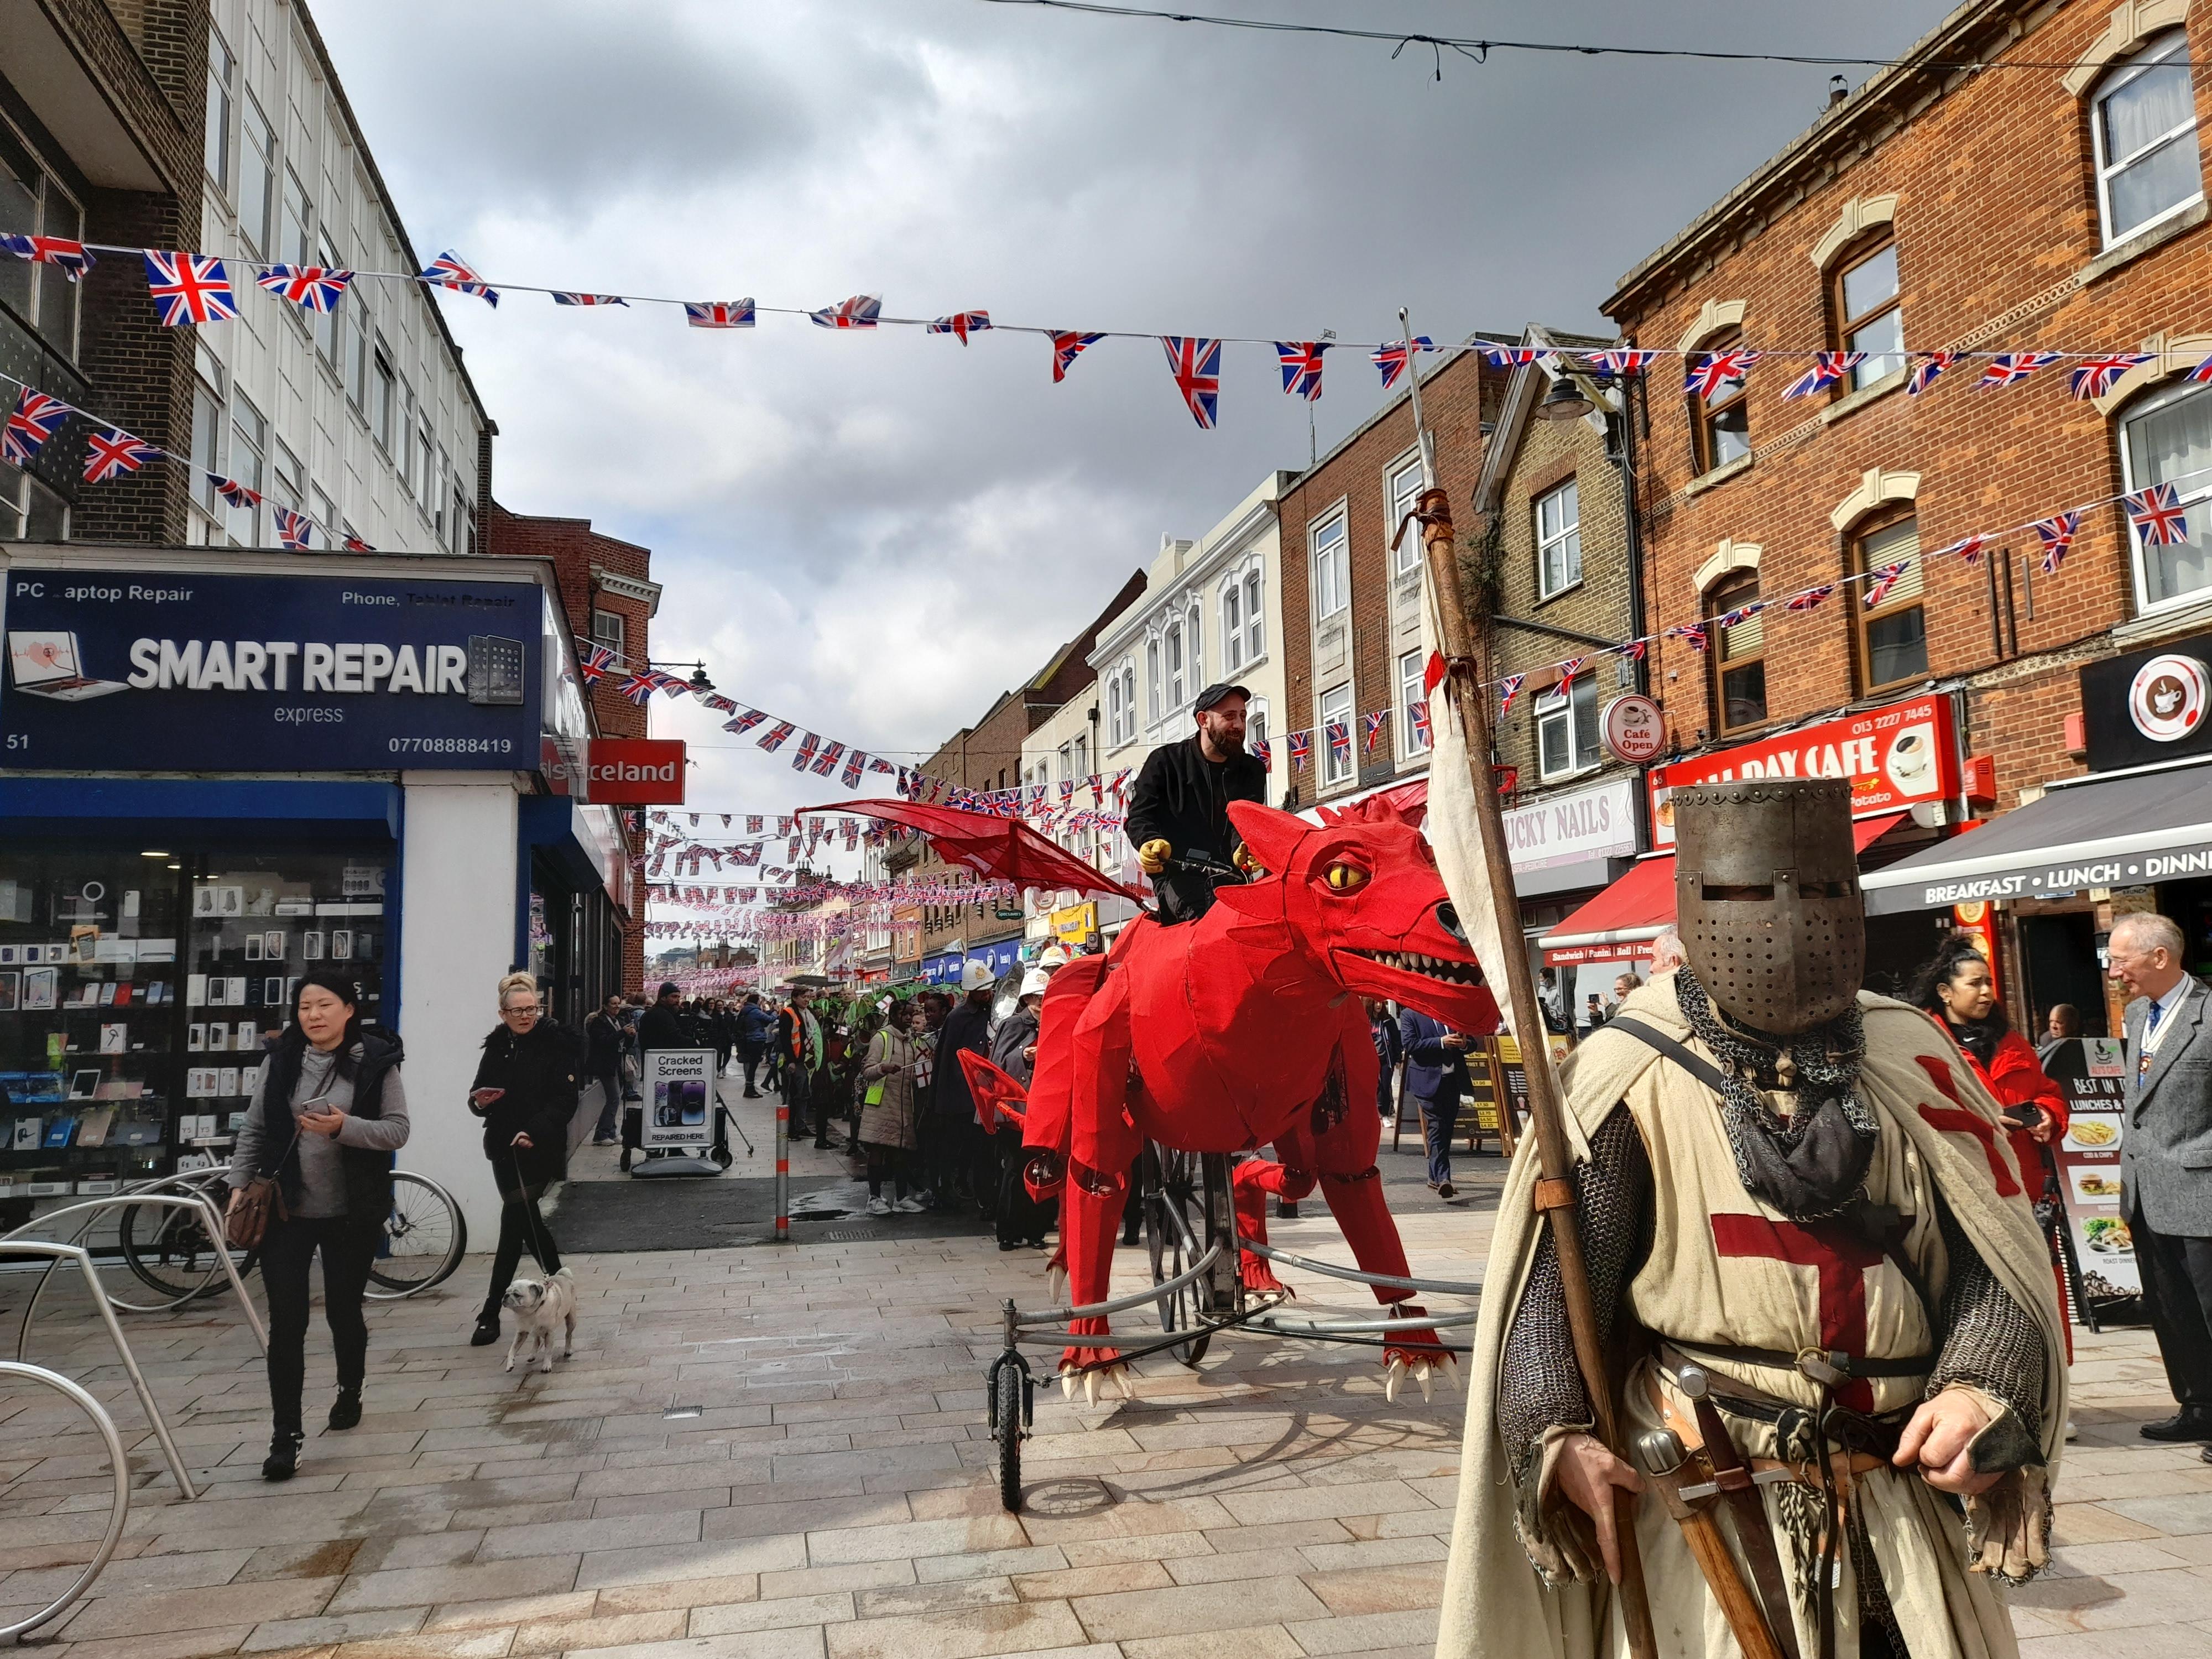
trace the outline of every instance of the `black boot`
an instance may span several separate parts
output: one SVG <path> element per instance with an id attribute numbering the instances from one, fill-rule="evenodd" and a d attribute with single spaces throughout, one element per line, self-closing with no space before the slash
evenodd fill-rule
<path id="1" fill-rule="evenodd" d="M 501 1335 L 500 1304 L 495 1299 L 487 1303 L 480 1313 L 470 1340 L 471 1346 L 484 1346 L 497 1343 Z"/>
<path id="2" fill-rule="evenodd" d="M 330 1410 L 327 1425 L 331 1431 L 343 1431 L 356 1427 L 361 1422 L 362 1413 L 360 1385 L 341 1387 Z"/>
<path id="3" fill-rule="evenodd" d="M 263 1478 L 268 1481 L 280 1481 L 290 1480 L 296 1473 L 298 1455 L 305 1437 L 300 1431 L 280 1431 L 272 1435 L 270 1452 L 262 1467 Z"/>

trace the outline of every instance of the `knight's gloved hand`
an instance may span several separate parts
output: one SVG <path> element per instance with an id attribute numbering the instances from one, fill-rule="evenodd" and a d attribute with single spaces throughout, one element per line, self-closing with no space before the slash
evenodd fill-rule
<path id="1" fill-rule="evenodd" d="M 1240 843 L 1232 855 L 1232 862 L 1238 870 L 1249 873 L 1255 867 L 1255 862 L 1248 847 Z"/>
<path id="2" fill-rule="evenodd" d="M 1164 872 L 1171 855 L 1171 847 L 1166 840 L 1155 838 L 1142 844 L 1138 852 L 1138 861 L 1140 869 L 1147 875 L 1157 875 Z"/>

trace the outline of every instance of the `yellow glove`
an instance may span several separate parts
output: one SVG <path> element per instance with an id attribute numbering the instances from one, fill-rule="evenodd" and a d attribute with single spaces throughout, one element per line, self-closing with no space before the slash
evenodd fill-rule
<path id="1" fill-rule="evenodd" d="M 1164 871 L 1171 854 L 1171 848 L 1167 841 L 1157 838 L 1141 844 L 1138 852 L 1139 867 L 1147 875 L 1158 875 Z"/>
<path id="2" fill-rule="evenodd" d="M 1238 870 L 1248 873 L 1255 868 L 1255 861 L 1248 847 L 1241 843 L 1232 854 L 1232 862 Z"/>

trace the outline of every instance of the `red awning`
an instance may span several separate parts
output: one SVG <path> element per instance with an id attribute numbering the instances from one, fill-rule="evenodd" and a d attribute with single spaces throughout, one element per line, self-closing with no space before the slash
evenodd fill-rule
<path id="1" fill-rule="evenodd" d="M 1674 857 L 1668 854 L 1642 859 L 1626 873 L 1577 909 L 1539 940 L 1547 963 L 1553 966 L 1637 959 L 1649 957 L 1650 941 L 1675 921 Z M 1900 820 L 1904 814 L 1889 814 L 1861 820 L 1853 824 L 1854 848 L 1862 852 Z"/>

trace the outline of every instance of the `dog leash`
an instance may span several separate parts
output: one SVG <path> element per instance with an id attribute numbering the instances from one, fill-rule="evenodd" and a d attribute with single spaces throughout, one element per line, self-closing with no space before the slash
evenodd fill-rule
<path id="1" fill-rule="evenodd" d="M 509 1142 L 510 1161 L 517 1178 L 516 1194 L 526 1217 L 532 1249 L 542 1271 L 550 1275 L 555 1270 L 546 1266 L 547 1249 L 550 1236 L 542 1231 L 542 1220 L 537 1210 L 537 1199 L 530 1191 L 520 1168 L 519 1150 Z"/>

